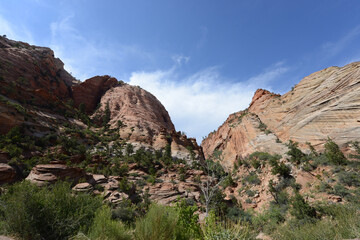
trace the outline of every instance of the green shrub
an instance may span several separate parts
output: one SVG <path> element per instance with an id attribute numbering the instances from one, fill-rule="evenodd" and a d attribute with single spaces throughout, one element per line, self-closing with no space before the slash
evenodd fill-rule
<path id="1" fill-rule="evenodd" d="M 199 209 L 195 206 L 189 206 L 185 200 L 180 201 L 182 202 L 177 203 L 176 208 L 175 207 L 178 217 L 177 226 L 175 235 L 175 239 L 178 240 L 195 239 L 199 239 L 201 236 L 201 231 L 199 223 L 198 224 L 199 219 L 198 215 L 194 213 Z"/>
<path id="2" fill-rule="evenodd" d="M 260 122 L 258 128 L 262 131 L 268 130 L 267 129 L 267 125 L 265 124 L 260 120 Z"/>
<path id="3" fill-rule="evenodd" d="M 255 192 L 249 189 L 245 191 L 247 192 L 245 193 L 249 196 L 247 197 L 253 197 L 255 194 Z"/>
<path id="4" fill-rule="evenodd" d="M 325 182 L 321 182 L 317 187 L 319 192 L 326 192 L 332 189 L 331 185 L 329 185 L 329 184 Z"/>
<path id="5" fill-rule="evenodd" d="M 225 188 L 229 186 L 235 186 L 236 184 L 233 179 L 231 175 L 232 174 L 228 174 L 224 179 L 221 185 L 222 185 L 223 188 Z"/>
<path id="6" fill-rule="evenodd" d="M 333 191 L 331 191 L 329 192 L 339 196 L 344 197 L 348 196 L 350 193 L 350 191 L 346 188 L 343 186 L 339 184 L 337 184 L 333 187 Z"/>
<path id="7" fill-rule="evenodd" d="M 315 208 L 311 207 L 305 200 L 299 192 L 296 192 L 294 197 L 292 197 L 291 202 L 292 207 L 290 210 L 291 215 L 293 215 L 296 219 L 301 220 L 309 220 L 313 219 L 317 217 L 317 214 Z"/>
<path id="8" fill-rule="evenodd" d="M 225 222 L 225 223 L 217 221 L 215 214 L 211 211 L 209 215 L 206 219 L 206 223 L 202 225 L 202 229 L 203 239 L 206 240 L 219 240 L 242 239 L 251 239 L 255 236 L 252 236 L 249 226 L 245 224 L 234 224 L 230 222 Z"/>
<path id="9" fill-rule="evenodd" d="M 280 163 L 276 162 L 274 163 L 273 161 L 272 165 L 272 169 L 271 171 L 273 175 L 275 175 L 279 174 L 281 176 L 286 177 L 284 178 L 290 177 L 291 169 L 291 168 L 284 163 L 282 162 Z"/>
<path id="10" fill-rule="evenodd" d="M 330 162 L 336 165 L 342 165 L 347 163 L 347 160 L 344 155 L 340 150 L 339 146 L 329 138 L 326 143 L 325 146 L 325 150 L 324 154 L 328 159 Z"/>
<path id="11" fill-rule="evenodd" d="M 136 239 L 141 240 L 155 240 L 153 239 L 162 240 L 166 240 L 173 239 L 175 235 L 177 224 L 177 215 L 173 208 L 157 205 L 151 205 L 147 213 L 144 218 L 140 219 L 136 222 L 136 225 L 134 234 Z"/>
<path id="12" fill-rule="evenodd" d="M 259 185 L 261 184 L 261 180 L 260 180 L 255 172 L 250 172 L 248 175 L 243 178 L 243 181 L 242 179 L 243 184 L 248 184 L 246 183 L 252 184 Z"/>
<path id="13" fill-rule="evenodd" d="M 326 166 L 330 164 L 329 160 L 328 159 L 324 154 L 321 154 L 313 158 L 313 164 L 315 167 L 322 166 L 320 165 L 325 166 Z"/>
<path id="14" fill-rule="evenodd" d="M 76 195 L 72 194 L 68 183 L 64 183 L 58 182 L 49 189 L 45 187 L 40 188 L 25 181 L 20 183 L 15 184 L 9 188 L 7 192 L 0 197 L 0 221 L 4 221 L 6 231 L 23 239 L 65 239 L 77 233 L 81 227 L 81 229 L 87 230 L 91 224 L 95 212 L 101 205 L 101 200 L 85 194 Z"/>
<path id="15" fill-rule="evenodd" d="M 291 140 L 290 139 L 288 144 L 285 145 L 289 148 L 289 151 L 287 153 L 288 157 L 289 155 L 290 157 L 289 161 L 296 164 L 300 164 L 301 162 L 305 161 L 306 156 L 298 147 L 298 143 Z"/>
<path id="16" fill-rule="evenodd" d="M 350 172 L 342 171 L 338 173 L 338 176 L 340 183 L 345 184 L 348 186 L 360 187 L 360 174 L 356 172 Z"/>
<path id="17" fill-rule="evenodd" d="M 127 201 L 123 201 L 117 204 L 115 209 L 112 210 L 112 218 L 119 220 L 127 224 L 131 224 L 135 223 L 136 218 L 138 215 L 137 210 L 136 212 L 136 207 L 132 204 L 130 200 L 125 200 Z"/>
<path id="18" fill-rule="evenodd" d="M 246 222 L 251 222 L 253 217 L 249 212 L 245 211 L 239 207 L 234 206 L 234 207 L 229 207 L 226 215 L 226 219 L 231 221 L 235 223 Z"/>
<path id="19" fill-rule="evenodd" d="M 301 224 L 289 221 L 287 224 L 279 226 L 278 227 L 271 236 L 273 240 L 303 240 L 312 239 L 316 240 L 329 239 L 352 239 L 359 238 L 360 234 L 360 220 L 359 207 L 355 206 L 338 204 L 324 205 L 319 209 L 324 215 L 322 219 L 315 222 L 309 222 Z"/>
<path id="20" fill-rule="evenodd" d="M 122 222 L 117 221 L 111 219 L 111 211 L 109 207 L 105 205 L 96 211 L 94 219 L 88 235 L 89 235 L 90 239 L 97 240 L 104 240 L 102 239 L 111 240 L 128 240 L 132 239 L 132 235 Z"/>

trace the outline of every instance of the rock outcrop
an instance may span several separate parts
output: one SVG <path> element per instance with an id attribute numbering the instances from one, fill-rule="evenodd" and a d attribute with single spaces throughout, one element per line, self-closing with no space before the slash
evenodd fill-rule
<path id="1" fill-rule="evenodd" d="M 76 85 L 72 86 L 72 95 L 75 107 L 79 107 L 81 103 L 85 104 L 85 109 L 88 114 L 92 114 L 98 105 L 103 94 L 112 87 L 118 84 L 118 82 L 115 78 L 105 75 L 107 76 L 96 76 L 92 78 L 86 80 Z"/>
<path id="2" fill-rule="evenodd" d="M 5 134 L 13 127 L 24 125 L 33 133 L 42 136 L 64 124 L 83 126 L 85 124 L 70 118 L 78 115 L 72 107 L 71 101 L 76 109 L 83 103 L 87 115 L 100 116 L 100 123 L 102 123 L 105 110 L 109 107 L 109 122 L 110 128 L 118 128 L 118 123 L 122 123 L 119 133 L 122 140 L 133 143 L 139 147 L 163 149 L 167 144 L 171 144 L 173 157 L 188 159 L 203 157 L 202 153 L 194 138 L 190 139 L 176 131 L 168 113 L 164 107 L 153 95 L 139 87 L 132 86 L 107 75 L 93 77 L 83 82 L 78 81 L 63 69 L 64 65 L 60 59 L 54 57 L 54 53 L 50 48 L 33 46 L 26 43 L 11 40 L 0 36 L 0 82 L 1 86 L 0 91 L 0 133 Z"/>
<path id="3" fill-rule="evenodd" d="M 11 183 L 17 180 L 17 173 L 15 169 L 9 165 L 4 163 L 0 163 L 0 185 L 5 184 Z"/>
<path id="4" fill-rule="evenodd" d="M 78 182 L 81 178 L 85 177 L 85 173 L 82 169 L 74 167 L 69 167 L 65 165 L 61 164 L 40 164 L 42 165 L 37 165 L 32 169 L 30 173 L 26 179 L 33 183 L 37 184 L 39 186 L 47 185 L 48 184 L 53 183 L 59 180 L 67 180 L 73 182 Z"/>
<path id="5" fill-rule="evenodd" d="M 334 140 L 345 151 L 348 143 L 360 139 L 360 62 L 355 62 L 342 67 L 331 67 L 315 73 L 305 78 L 289 92 L 283 95 L 274 94 L 262 89 L 257 90 L 248 109 L 231 115 L 215 133 L 212 133 L 201 143 L 206 157 L 211 156 L 215 150 L 222 151 L 224 166 L 231 166 L 237 157 L 245 157 L 256 151 L 263 151 L 282 154 L 288 149 L 284 144 L 290 139 L 299 143 L 299 147 L 307 151 L 306 141 L 310 143 L 321 152 L 328 137 Z"/>
<path id="6" fill-rule="evenodd" d="M 108 109 L 110 115 L 109 122 L 110 128 L 119 128 L 119 133 L 121 138 L 129 142 L 137 144 L 146 148 L 163 149 L 166 145 L 171 143 L 172 157 L 190 160 L 193 158 L 202 158 L 202 153 L 200 148 L 197 144 L 195 139 L 188 138 L 180 133 L 175 131 L 175 128 L 166 109 L 154 95 L 137 86 L 133 86 L 123 83 L 115 85 L 101 97 L 99 109 L 96 110 L 92 117 L 95 119 L 102 119 Z"/>
<path id="7" fill-rule="evenodd" d="M 1 83 L 0 93 L 14 100 L 34 105 L 45 106 L 49 106 L 49 104 L 54 104 L 54 100 L 60 100 L 70 97 L 70 86 L 77 82 L 71 75 L 64 70 L 63 64 L 60 59 L 54 57 L 54 52 L 49 48 L 30 45 L 26 43 L 10 40 L 4 37 L 0 37 L 0 85 Z"/>

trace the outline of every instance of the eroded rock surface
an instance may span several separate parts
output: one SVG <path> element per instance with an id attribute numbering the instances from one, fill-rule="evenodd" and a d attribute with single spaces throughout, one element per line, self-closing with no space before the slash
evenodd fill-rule
<path id="1" fill-rule="evenodd" d="M 15 169 L 9 165 L 4 163 L 0 163 L 0 185 L 5 184 L 6 184 L 14 182 L 17 178 L 17 173 Z"/>
<path id="2" fill-rule="evenodd" d="M 100 103 L 100 107 L 91 117 L 101 119 L 108 109 L 110 113 L 110 120 L 109 122 L 110 128 L 119 128 L 119 133 L 121 138 L 129 142 L 141 145 L 146 148 L 163 149 L 166 145 L 171 144 L 172 157 L 189 160 L 202 157 L 202 153 L 200 148 L 197 144 L 195 139 L 189 138 L 176 131 L 169 115 L 165 108 L 155 96 L 141 88 L 137 86 L 133 86 L 126 84 L 119 84 L 108 90 L 101 98 Z"/>
<path id="3" fill-rule="evenodd" d="M 211 156 L 215 150 L 221 151 L 223 158 L 224 166 L 231 166 L 237 157 L 245 157 L 256 151 L 284 154 L 287 148 L 284 144 L 290 139 L 299 143 L 299 147 L 308 152 L 306 142 L 310 143 L 318 150 L 322 151 L 329 136 L 345 151 L 348 143 L 360 139 L 360 62 L 355 62 L 342 67 L 331 67 L 315 73 L 305 78 L 289 92 L 283 95 L 274 94 L 262 89 L 257 90 L 248 109 L 231 115 L 215 133 L 211 133 L 202 143 L 205 156 Z"/>
<path id="4" fill-rule="evenodd" d="M 59 180 L 66 180 L 70 181 L 75 182 L 79 181 L 81 178 L 85 177 L 85 173 L 82 169 L 74 167 L 70 167 L 62 164 L 40 164 L 42 165 L 37 165 L 32 169 L 30 173 L 26 179 L 38 185 L 39 186 L 46 185 L 50 183 L 53 183 Z"/>
<path id="5" fill-rule="evenodd" d="M 87 113 L 91 114 L 96 108 L 103 94 L 112 87 L 118 84 L 118 81 L 114 78 L 106 75 L 104 76 L 96 76 L 86 80 L 76 85 L 72 86 L 72 96 L 74 101 L 74 105 L 78 108 L 81 103 L 85 104 L 85 109 Z"/>

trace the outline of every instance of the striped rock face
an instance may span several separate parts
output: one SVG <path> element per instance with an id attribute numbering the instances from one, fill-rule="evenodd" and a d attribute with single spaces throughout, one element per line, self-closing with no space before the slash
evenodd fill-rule
<path id="1" fill-rule="evenodd" d="M 307 149 L 306 142 L 312 143 L 316 150 L 323 151 L 325 141 L 330 137 L 334 141 L 346 152 L 350 151 L 347 143 L 360 140 L 360 62 L 355 62 L 342 67 L 331 67 L 312 74 L 306 77 L 290 91 L 282 96 L 262 89 L 257 90 L 248 109 L 232 114 L 216 132 L 209 135 L 202 143 L 205 156 L 211 156 L 215 150 L 222 151 L 224 165 L 231 166 L 237 157 L 244 157 L 256 151 L 263 151 L 282 154 L 288 150 L 284 144 L 290 139 L 299 143 L 299 147 L 306 151 Z"/>

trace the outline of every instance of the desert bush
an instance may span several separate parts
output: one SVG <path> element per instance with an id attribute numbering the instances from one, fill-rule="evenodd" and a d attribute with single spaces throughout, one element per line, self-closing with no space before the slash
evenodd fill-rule
<path id="1" fill-rule="evenodd" d="M 221 184 L 223 188 L 225 188 L 229 186 L 235 186 L 236 184 L 233 179 L 231 175 L 232 174 L 228 174 L 224 179 L 222 183 Z"/>
<path id="2" fill-rule="evenodd" d="M 329 192 L 339 196 L 344 197 L 348 196 L 350 193 L 350 191 L 342 185 L 338 184 L 337 184 L 333 187 L 333 191 L 329 191 Z"/>
<path id="3" fill-rule="evenodd" d="M 229 207 L 226 214 L 226 220 L 229 220 L 235 223 L 242 223 L 246 222 L 250 223 L 252 220 L 253 216 L 250 212 L 246 211 L 245 211 L 239 207 L 235 206 L 231 207 Z"/>
<path id="4" fill-rule="evenodd" d="M 336 204 L 335 204 L 321 206 L 318 210 L 324 215 L 322 219 L 315 222 L 309 222 L 302 224 L 296 223 L 289 221 L 287 224 L 278 226 L 278 227 L 271 236 L 275 240 L 302 240 L 313 239 L 317 240 L 328 239 L 354 239 L 360 237 L 360 221 L 359 206 Z"/>
<path id="5" fill-rule="evenodd" d="M 325 182 L 321 182 L 317 187 L 319 192 L 326 192 L 332 189 L 331 185 Z"/>
<path id="6" fill-rule="evenodd" d="M 126 227 L 122 222 L 111 219 L 111 211 L 108 206 L 104 205 L 104 206 L 97 210 L 92 224 L 88 235 L 90 239 L 97 240 L 128 240 L 132 239 L 132 235 Z"/>
<path id="7" fill-rule="evenodd" d="M 289 151 L 287 153 L 288 157 L 289 155 L 290 157 L 289 161 L 296 164 L 300 164 L 302 162 L 306 161 L 306 156 L 298 147 L 298 143 L 291 140 L 290 139 L 288 144 L 285 145 L 289 148 Z"/>
<path id="8" fill-rule="evenodd" d="M 338 173 L 338 178 L 340 182 L 341 183 L 346 185 L 349 186 L 359 187 L 360 185 L 360 174 L 356 172 L 348 171 L 350 172 L 344 171 L 342 171 Z"/>
<path id="9" fill-rule="evenodd" d="M 299 192 L 295 192 L 295 194 L 291 199 L 291 206 L 292 206 L 290 210 L 291 215 L 292 215 L 298 220 L 312 221 L 313 220 L 317 217 L 317 214 L 315 208 L 311 207 L 308 203 L 302 196 Z"/>
<path id="10" fill-rule="evenodd" d="M 323 165 L 321 166 L 326 166 L 330 164 L 329 160 L 328 159 L 324 154 L 321 154 L 313 158 L 312 164 L 316 167 L 320 166 Z"/>
<path id="11" fill-rule="evenodd" d="M 209 215 L 206 219 L 206 223 L 202 225 L 202 232 L 204 240 L 219 240 L 242 239 L 252 239 L 252 234 L 250 228 L 247 224 L 234 224 L 230 222 L 219 222 L 216 218 L 215 214 L 211 211 Z"/>
<path id="12" fill-rule="evenodd" d="M 242 182 L 245 184 L 247 183 L 252 184 L 259 185 L 261 182 L 261 180 L 260 180 L 255 172 L 250 172 L 248 175 L 243 178 Z"/>
<path id="13" fill-rule="evenodd" d="M 177 215 L 174 209 L 167 207 L 154 204 L 150 206 L 149 210 L 143 219 L 139 219 L 136 223 L 134 234 L 136 239 L 143 240 L 155 240 L 153 239 L 162 240 L 166 240 L 173 239 L 175 235 L 177 224 Z"/>
<path id="14" fill-rule="evenodd" d="M 101 205 L 101 200 L 85 194 L 76 195 L 72 194 L 68 183 L 57 183 L 50 189 L 45 187 L 40 188 L 25 181 L 9 187 L 7 193 L 0 196 L 0 221 L 3 221 L 5 230 L 10 233 L 17 236 L 22 239 L 65 239 L 77 233 L 80 228 L 87 230 L 90 226 L 95 212 Z"/>
<path id="15" fill-rule="evenodd" d="M 196 206 L 192 205 L 188 205 L 186 201 L 182 200 L 176 204 L 175 210 L 176 210 L 178 216 L 176 232 L 175 233 L 175 238 L 176 240 L 197 239 L 201 238 L 201 231 L 199 223 L 198 224 L 199 219 L 198 215 L 194 213 L 198 210 Z"/>
<path id="16" fill-rule="evenodd" d="M 340 150 L 339 146 L 333 141 L 329 138 L 326 143 L 325 146 L 325 150 L 324 155 L 327 157 L 330 162 L 336 165 L 343 165 L 347 163 L 347 160 L 344 155 Z"/>
<path id="17" fill-rule="evenodd" d="M 246 193 L 248 197 L 253 197 L 255 194 L 255 192 L 249 189 L 245 191 L 247 192 Z"/>
<path id="18" fill-rule="evenodd" d="M 290 174 L 291 172 L 291 168 L 284 163 L 282 162 L 278 163 L 277 161 L 271 161 L 272 169 L 271 171 L 273 175 L 277 175 L 278 174 L 283 177 L 287 178 L 291 176 Z"/>
<path id="19" fill-rule="evenodd" d="M 134 224 L 137 216 L 138 218 L 138 212 L 137 214 L 136 206 L 133 205 L 130 200 L 126 200 L 121 202 L 116 205 L 116 208 L 111 211 L 112 218 L 115 219 L 119 220 L 129 225 Z"/>

